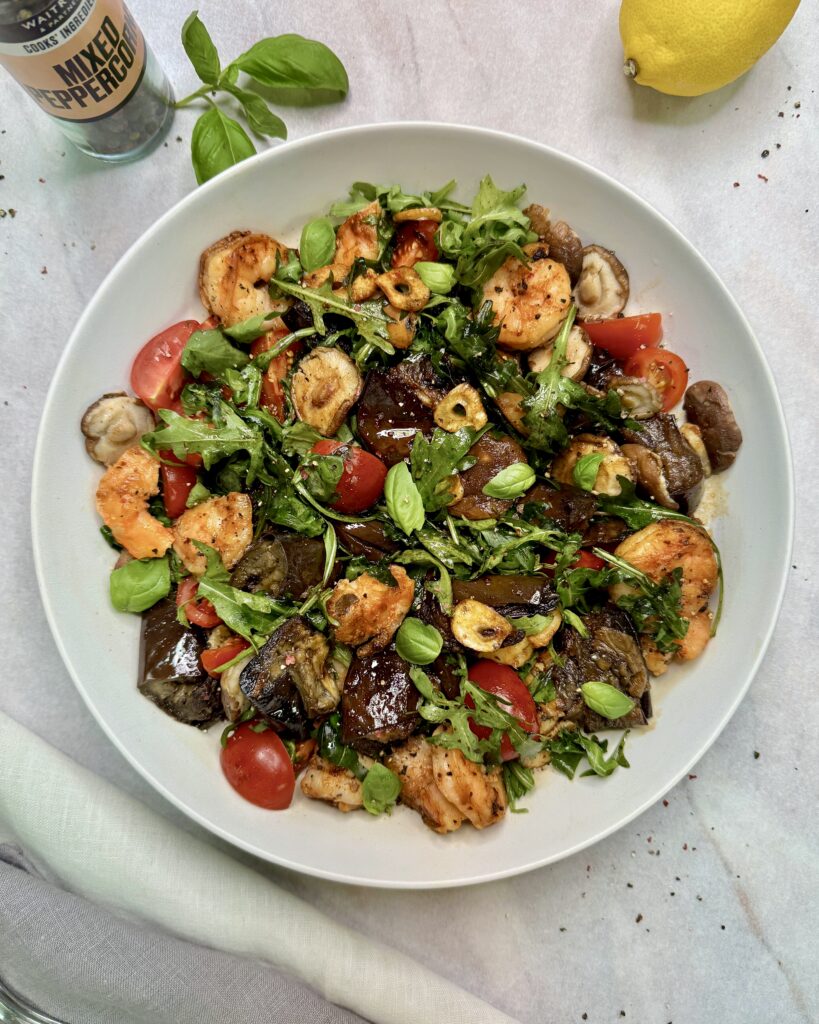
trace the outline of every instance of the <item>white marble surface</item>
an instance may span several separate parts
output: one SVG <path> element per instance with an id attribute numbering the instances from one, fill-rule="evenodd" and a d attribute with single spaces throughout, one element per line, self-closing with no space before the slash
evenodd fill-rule
<path id="1" fill-rule="evenodd" d="M 462 891 L 405 894 L 350 889 L 262 867 L 284 884 L 343 920 L 405 950 L 529 1024 L 572 1022 L 795 1024 L 819 1019 L 816 797 L 819 793 L 815 667 L 805 648 L 817 649 L 817 496 L 807 468 L 817 459 L 816 270 L 817 130 L 815 9 L 806 1 L 779 45 L 743 80 L 709 97 L 683 101 L 632 87 L 621 76 L 616 4 L 461 2 L 282 2 L 275 5 L 201 0 L 201 13 L 227 58 L 264 35 L 291 30 L 323 39 L 336 49 L 349 69 L 352 91 L 343 105 L 284 113 L 293 139 L 327 127 L 396 119 L 433 119 L 501 128 L 548 142 L 614 175 L 665 213 L 714 265 L 750 319 L 767 353 L 783 397 L 794 449 L 799 491 L 796 544 L 783 614 L 763 667 L 739 712 L 690 778 L 636 822 L 585 853 L 523 877 Z M 0 88 L 0 209 L 17 213 L 0 218 L 0 421 L 2 425 L 3 661 L 0 707 L 65 751 L 169 816 L 176 813 L 122 760 L 97 727 L 70 683 L 48 632 L 33 579 L 28 510 L 30 466 L 39 415 L 53 369 L 70 329 L 110 266 L 154 219 L 195 186 L 187 151 L 194 113 L 179 113 L 166 145 L 139 164 L 113 169 L 77 154 L 3 75 Z M 196 86 L 178 41 L 178 29 L 191 6 L 181 0 L 129 0 L 180 96 Z"/>

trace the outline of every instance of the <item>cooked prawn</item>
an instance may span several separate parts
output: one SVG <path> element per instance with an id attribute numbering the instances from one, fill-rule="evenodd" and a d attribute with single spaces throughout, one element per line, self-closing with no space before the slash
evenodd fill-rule
<path id="1" fill-rule="evenodd" d="M 433 746 L 422 737 L 413 735 L 405 744 L 395 748 L 385 759 L 385 765 L 398 775 L 401 783 L 400 799 L 403 804 L 419 813 L 427 826 L 434 831 L 443 834 L 454 831 L 460 827 L 466 817 L 457 807 L 444 797 L 436 784 L 432 769 Z"/>
<path id="2" fill-rule="evenodd" d="M 571 304 L 571 285 L 568 273 L 562 265 L 548 258 L 547 251 L 540 243 L 523 247 L 531 262 L 525 264 L 513 256 L 508 258 L 484 285 L 483 298 L 492 302 L 495 313 L 495 322 L 500 328 L 498 340 L 500 345 L 517 350 L 530 350 L 543 345 L 557 334 Z"/>
<path id="3" fill-rule="evenodd" d="M 159 492 L 159 461 L 138 445 L 126 450 L 104 473 L 99 483 L 96 495 L 96 506 L 99 514 L 117 542 L 135 559 L 158 557 L 165 553 L 173 541 L 173 533 L 148 511 L 148 500 Z"/>
<path id="4" fill-rule="evenodd" d="M 226 495 L 209 499 L 184 512 L 176 521 L 173 534 L 174 548 L 189 571 L 195 575 L 202 575 L 206 568 L 206 559 L 193 542 L 198 541 L 214 548 L 220 555 L 226 569 L 234 567 L 251 543 L 253 534 L 251 498 L 245 493 L 232 492 Z"/>
<path id="5" fill-rule="evenodd" d="M 349 812 L 363 807 L 362 783 L 351 771 L 324 759 L 316 754 L 311 760 L 305 770 L 301 783 L 302 792 L 309 798 L 328 802 L 343 812 Z M 373 760 L 363 755 L 359 755 L 359 760 L 363 766 L 368 768 L 373 764 Z"/>
<path id="6" fill-rule="evenodd" d="M 224 326 L 232 326 L 253 316 L 285 311 L 289 304 L 288 300 L 272 300 L 268 290 L 268 283 L 275 273 L 278 259 L 285 259 L 288 252 L 286 247 L 266 234 L 236 231 L 214 243 L 203 252 L 200 261 L 199 285 L 201 301 L 211 313 L 219 317 Z"/>
<path id="7" fill-rule="evenodd" d="M 353 581 L 343 580 L 338 582 L 326 604 L 328 615 L 336 622 L 335 637 L 337 641 L 355 646 L 364 645 L 358 652 L 362 657 L 384 647 L 388 644 L 409 610 L 414 597 L 414 584 L 402 567 L 392 565 L 388 568 L 395 582 L 395 586 L 389 586 L 365 572 Z"/>
<path id="8" fill-rule="evenodd" d="M 671 520 L 662 520 L 635 532 L 618 545 L 614 553 L 645 573 L 654 581 L 659 581 L 678 568 L 682 569 L 680 614 L 689 621 L 688 633 L 680 643 L 677 656 L 683 660 L 690 660 L 698 656 L 706 646 L 710 635 L 711 616 L 706 607 L 718 581 L 718 565 L 713 546 L 705 530 L 689 523 Z M 664 671 L 666 660 L 651 644 L 643 645 L 649 669 L 656 675 Z M 630 592 L 628 584 L 620 583 L 611 588 L 612 599 Z"/>
<path id="9" fill-rule="evenodd" d="M 499 768 L 488 768 L 467 759 L 461 751 L 434 745 L 432 751 L 432 769 L 435 782 L 442 796 L 457 808 L 476 828 L 481 829 L 496 823 L 504 817 L 507 807 L 507 795 Z"/>
<path id="10" fill-rule="evenodd" d="M 377 199 L 348 218 L 339 226 L 336 237 L 336 249 L 333 263 L 339 267 L 343 267 L 346 275 L 357 258 L 375 262 L 379 254 L 378 223 L 383 211 Z"/>

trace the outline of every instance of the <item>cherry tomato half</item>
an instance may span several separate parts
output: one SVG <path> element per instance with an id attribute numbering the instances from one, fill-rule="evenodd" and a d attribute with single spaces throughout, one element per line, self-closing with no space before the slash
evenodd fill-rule
<path id="1" fill-rule="evenodd" d="M 398 228 L 391 263 L 392 268 L 403 267 L 412 267 L 415 263 L 423 261 L 438 261 L 439 253 L 435 240 L 435 234 L 439 225 L 434 221 L 426 220 L 405 222 Z"/>
<path id="2" fill-rule="evenodd" d="M 251 645 L 241 637 L 235 637 L 218 648 L 206 649 L 201 653 L 200 658 L 203 669 L 210 675 L 216 677 L 220 674 L 216 670 L 234 658 Z"/>
<path id="3" fill-rule="evenodd" d="M 646 349 L 635 353 L 625 366 L 625 373 L 630 376 L 643 377 L 661 393 L 663 402 L 662 409 L 667 412 L 674 407 L 684 394 L 688 383 L 688 369 L 683 361 L 677 354 L 665 349 Z"/>
<path id="4" fill-rule="evenodd" d="M 361 447 L 330 440 L 320 440 L 313 445 L 312 452 L 323 455 L 338 454 L 344 461 L 343 472 L 336 489 L 336 496 L 331 504 L 334 509 L 345 514 L 352 514 L 364 511 L 377 501 L 382 495 L 387 472 L 386 466 L 375 456 L 365 451 Z"/>
<path id="5" fill-rule="evenodd" d="M 163 501 L 167 515 L 172 519 L 178 518 L 186 509 L 186 503 L 190 492 L 197 482 L 197 473 L 193 465 L 182 462 L 175 457 L 171 451 L 162 451 L 159 456 L 164 460 L 161 465 L 162 493 Z M 201 457 L 196 453 L 196 457 L 201 462 Z"/>
<path id="6" fill-rule="evenodd" d="M 169 409 L 182 413 L 179 397 L 189 376 L 181 365 L 182 354 L 190 336 L 200 325 L 196 320 L 184 320 L 159 333 L 146 343 L 136 356 L 131 369 L 131 386 L 136 395 L 152 410 Z"/>
<path id="7" fill-rule="evenodd" d="M 284 422 L 286 406 L 283 382 L 293 365 L 302 348 L 301 342 L 296 341 L 283 352 L 272 359 L 262 378 L 260 405 L 281 422 Z M 283 325 L 264 334 L 253 342 L 250 351 L 253 358 L 273 347 L 291 331 Z"/>
<path id="8" fill-rule="evenodd" d="M 614 358 L 622 360 L 628 358 L 641 349 L 657 347 L 662 339 L 662 318 L 660 313 L 650 313 L 636 316 L 599 321 L 585 322 L 582 325 L 594 345 L 605 350 Z"/>
<path id="9" fill-rule="evenodd" d="M 204 598 L 197 598 L 198 582 L 195 577 L 187 577 L 178 584 L 176 599 L 177 607 L 183 607 L 186 617 L 191 624 L 207 629 L 220 625 L 222 621 L 211 602 Z"/>
<path id="10" fill-rule="evenodd" d="M 514 670 L 508 666 L 483 659 L 472 665 L 468 673 L 468 678 L 482 689 L 499 697 L 501 705 L 507 705 L 504 709 L 519 720 L 524 730 L 530 733 L 536 733 L 539 727 L 536 705 L 528 689 Z M 501 756 L 504 761 L 516 758 L 518 754 L 507 735 L 503 735 L 501 746 Z M 471 731 L 480 738 L 487 738 L 492 730 L 488 727 L 479 725 L 470 718 L 469 723 Z M 474 702 L 469 694 L 464 701 L 468 707 L 474 707 Z"/>
<path id="11" fill-rule="evenodd" d="M 225 776 L 230 784 L 243 798 L 260 807 L 273 810 L 286 809 L 291 803 L 295 786 L 295 772 L 286 748 L 277 734 L 269 728 L 256 731 L 263 724 L 259 722 L 246 722 L 240 724 L 229 737 L 220 755 L 220 763 Z"/>

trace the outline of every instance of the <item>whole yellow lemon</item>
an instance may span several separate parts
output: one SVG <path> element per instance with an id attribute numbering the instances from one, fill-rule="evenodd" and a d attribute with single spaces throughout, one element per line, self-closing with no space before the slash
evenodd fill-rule
<path id="1" fill-rule="evenodd" d="M 697 96 L 717 89 L 733 81 L 749 69 L 776 41 L 788 25 L 799 4 L 799 0 L 623 0 L 620 11 L 619 26 L 624 49 L 625 72 L 641 84 L 672 95 Z"/>

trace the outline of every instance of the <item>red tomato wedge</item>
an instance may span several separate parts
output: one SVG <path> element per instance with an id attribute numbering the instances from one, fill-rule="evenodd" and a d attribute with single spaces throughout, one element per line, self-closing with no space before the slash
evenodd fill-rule
<path id="1" fill-rule="evenodd" d="M 216 677 L 220 674 L 216 670 L 231 661 L 243 651 L 249 648 L 250 644 L 242 638 L 236 637 L 219 647 L 204 650 L 200 656 L 202 666 L 208 674 Z"/>
<path id="2" fill-rule="evenodd" d="M 162 477 L 162 499 L 165 504 L 165 510 L 171 519 L 175 519 L 182 514 L 187 507 L 187 498 L 197 481 L 197 471 L 193 466 L 197 465 L 180 462 L 172 452 L 160 452 L 160 458 L 168 461 L 162 463 L 160 470 Z M 202 464 L 202 455 L 196 455 L 197 460 Z"/>
<path id="3" fill-rule="evenodd" d="M 646 348 L 656 348 L 662 339 L 662 318 L 660 313 L 649 313 L 630 317 L 598 321 L 583 322 L 582 326 L 589 336 L 594 345 L 603 349 L 616 359 L 627 359 L 639 350 Z"/>
<path id="4" fill-rule="evenodd" d="M 529 690 L 514 670 L 508 666 L 483 659 L 472 665 L 468 673 L 468 678 L 482 689 L 497 696 L 502 707 L 519 720 L 524 730 L 529 733 L 536 733 L 539 727 L 537 708 Z M 501 746 L 501 758 L 505 761 L 517 758 L 518 754 L 507 735 L 503 735 Z M 488 738 L 492 730 L 488 727 L 479 725 L 470 718 L 469 723 L 471 731 L 480 738 Z M 471 694 L 467 696 L 465 702 L 468 707 L 475 707 Z"/>
<path id="5" fill-rule="evenodd" d="M 662 394 L 662 409 L 666 412 L 670 411 L 683 396 L 687 387 L 689 372 L 684 362 L 676 353 L 663 349 L 646 349 L 635 353 L 626 364 L 625 371 L 626 375 L 644 378 Z"/>
<path id="6" fill-rule="evenodd" d="M 323 455 L 338 454 L 344 461 L 343 473 L 337 485 L 336 495 L 330 506 L 338 511 L 347 514 L 362 512 L 375 503 L 383 493 L 387 469 L 381 460 L 357 446 L 329 440 L 320 440 L 313 445 L 312 452 Z"/>
<path id="7" fill-rule="evenodd" d="M 177 589 L 176 600 L 177 607 L 183 607 L 186 617 L 191 624 L 207 629 L 220 625 L 222 621 L 211 602 L 204 598 L 197 598 L 198 582 L 195 577 L 188 577 L 181 581 Z"/>
<path id="8" fill-rule="evenodd" d="M 260 807 L 273 810 L 286 809 L 291 803 L 295 787 L 295 773 L 292 762 L 282 741 L 275 732 L 258 721 L 241 723 L 229 737 L 220 755 L 221 766 L 224 774 L 230 784 L 243 798 Z"/>
<path id="9" fill-rule="evenodd" d="M 435 234 L 439 225 L 434 221 L 426 220 L 405 222 L 398 228 L 391 263 L 392 268 L 403 267 L 412 267 L 415 263 L 423 261 L 438 261 L 439 253 L 435 240 Z"/>
<path id="10" fill-rule="evenodd" d="M 262 383 L 260 404 L 278 420 L 283 423 L 285 417 L 286 405 L 283 383 L 302 348 L 301 342 L 296 341 L 283 352 L 273 358 L 263 376 Z M 253 342 L 250 351 L 253 358 L 269 350 L 290 333 L 285 326 L 267 332 Z"/>
<path id="11" fill-rule="evenodd" d="M 130 381 L 133 392 L 152 410 L 169 409 L 182 414 L 179 397 L 189 377 L 181 364 L 182 354 L 189 338 L 200 326 L 196 320 L 184 320 L 159 333 L 144 345 L 137 355 L 132 365 Z"/>

